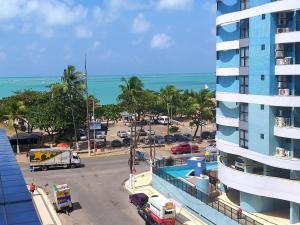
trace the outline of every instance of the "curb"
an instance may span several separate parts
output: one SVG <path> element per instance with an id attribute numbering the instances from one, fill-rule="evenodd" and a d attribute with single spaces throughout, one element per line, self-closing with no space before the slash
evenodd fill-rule
<path id="1" fill-rule="evenodd" d="M 62 223 L 59 218 L 56 212 L 53 207 L 53 206 L 48 197 L 48 196 L 42 188 L 38 187 L 37 187 L 36 191 L 41 195 L 43 202 L 55 225 L 62 225 Z M 39 210 L 37 210 L 38 212 L 39 214 Z"/>

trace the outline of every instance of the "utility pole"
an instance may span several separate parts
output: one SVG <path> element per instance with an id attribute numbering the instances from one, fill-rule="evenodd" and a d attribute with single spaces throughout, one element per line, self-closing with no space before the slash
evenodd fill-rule
<path id="1" fill-rule="evenodd" d="M 152 174 L 152 167 L 153 159 L 152 148 L 152 144 L 151 135 L 152 137 L 151 132 L 152 132 L 151 127 L 151 116 L 150 114 L 149 125 L 149 132 L 148 137 L 150 145 L 150 171 Z M 154 137 L 154 146 L 155 144 L 155 135 Z"/>
<path id="2" fill-rule="evenodd" d="M 133 188 L 133 182 L 134 184 L 133 178 L 134 162 L 134 158 L 135 158 L 133 154 L 133 150 L 134 146 L 132 134 L 133 132 L 133 121 L 131 117 L 130 130 L 130 157 L 129 161 L 130 173 L 129 182 L 130 180 L 130 186 L 132 190 Z"/>
<path id="3" fill-rule="evenodd" d="M 93 97 L 93 116 L 94 130 L 94 143 L 93 141 L 94 145 L 94 157 L 96 154 L 96 138 L 95 123 L 95 100 Z"/>
<path id="4" fill-rule="evenodd" d="M 85 76 L 86 92 L 86 109 L 87 113 L 86 118 L 87 130 L 86 128 L 87 132 L 88 149 L 88 153 L 90 157 L 91 156 L 91 152 L 90 139 L 90 125 L 89 106 L 89 102 L 88 85 L 87 69 L 86 62 L 86 54 L 85 56 Z"/>

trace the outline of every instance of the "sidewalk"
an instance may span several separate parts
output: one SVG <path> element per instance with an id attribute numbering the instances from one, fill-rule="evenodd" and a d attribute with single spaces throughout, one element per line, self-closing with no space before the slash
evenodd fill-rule
<path id="1" fill-rule="evenodd" d="M 53 207 L 53 206 L 44 190 L 38 187 L 32 196 L 32 198 L 38 214 L 43 225 L 62 225 L 62 224 L 56 212 Z"/>
<path id="2" fill-rule="evenodd" d="M 148 196 L 155 195 L 161 195 L 161 193 L 160 193 L 153 188 L 151 184 L 152 180 L 152 177 L 150 171 L 148 171 L 134 176 L 134 188 L 132 188 L 131 189 L 129 180 L 128 179 L 125 183 L 125 188 L 131 193 L 137 193 L 142 192 L 148 195 Z M 177 221 L 176 225 L 203 225 L 207 224 L 200 220 L 181 206 L 175 203 L 176 207 L 176 217 Z"/>

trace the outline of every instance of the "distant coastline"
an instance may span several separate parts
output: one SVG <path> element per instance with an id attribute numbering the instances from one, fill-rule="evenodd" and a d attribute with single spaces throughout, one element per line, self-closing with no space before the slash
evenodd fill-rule
<path id="1" fill-rule="evenodd" d="M 210 90 L 215 90 L 216 78 L 214 73 L 178 73 L 176 74 L 154 74 L 136 75 L 145 83 L 145 88 L 152 89 L 156 91 L 167 85 L 175 85 L 179 89 L 188 89 L 201 90 L 207 85 Z M 44 76 L 21 76 L 17 77 L 0 77 L 0 98 L 6 97 L 12 95 L 14 91 L 27 89 L 31 89 L 37 91 L 41 91 L 46 90 L 49 85 L 60 81 L 59 76 L 44 77 Z M 133 75 L 91 75 L 89 78 L 89 92 L 97 97 L 101 102 L 103 104 L 115 103 L 119 92 L 120 79 L 123 77 L 129 77 Z"/>

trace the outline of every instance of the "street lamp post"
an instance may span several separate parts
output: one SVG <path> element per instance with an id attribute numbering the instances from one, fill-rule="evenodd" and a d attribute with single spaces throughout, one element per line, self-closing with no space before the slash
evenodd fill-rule
<path id="1" fill-rule="evenodd" d="M 90 157 L 91 156 L 91 152 L 90 139 L 90 126 L 89 109 L 89 103 L 88 86 L 87 70 L 86 63 L 86 54 L 85 56 L 85 77 L 86 93 L 86 109 L 87 113 L 86 116 L 87 132 L 88 149 L 88 153 Z"/>

